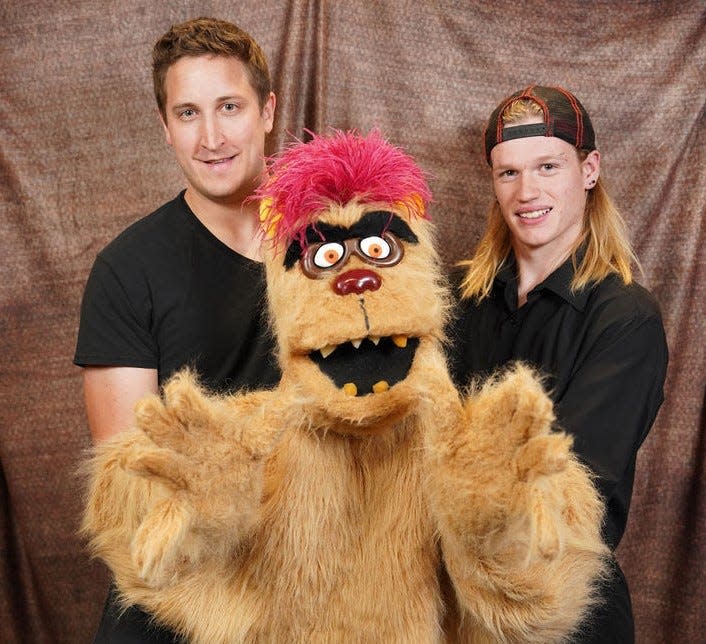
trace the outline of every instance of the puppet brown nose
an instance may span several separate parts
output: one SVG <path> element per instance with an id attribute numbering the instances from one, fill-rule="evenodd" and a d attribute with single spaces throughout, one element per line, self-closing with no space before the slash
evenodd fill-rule
<path id="1" fill-rule="evenodd" d="M 380 288 L 381 284 L 381 277 L 373 271 L 365 269 L 354 269 L 345 272 L 339 275 L 334 282 L 332 287 L 336 294 L 341 295 L 346 295 L 351 293 L 360 294 L 367 290 L 374 291 Z"/>

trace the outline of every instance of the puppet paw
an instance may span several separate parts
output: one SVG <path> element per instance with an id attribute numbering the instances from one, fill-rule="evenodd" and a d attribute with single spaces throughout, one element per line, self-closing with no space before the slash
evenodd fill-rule
<path id="1" fill-rule="evenodd" d="M 516 451 L 512 464 L 517 481 L 513 484 L 515 505 L 508 517 L 508 529 L 522 545 L 527 561 L 540 559 L 551 560 L 559 556 L 563 546 L 563 534 L 565 533 L 566 505 L 562 489 L 562 480 L 570 461 L 571 438 L 564 434 L 556 434 L 534 436 Z"/>
<path id="2" fill-rule="evenodd" d="M 191 373 L 183 370 L 164 386 L 162 398 L 151 396 L 137 405 L 137 426 L 146 438 L 137 448 L 127 451 L 123 460 L 124 468 L 142 477 L 158 481 L 181 499 L 192 516 L 193 528 L 211 533 L 227 531 L 238 535 L 251 525 L 260 497 L 264 458 L 271 450 L 282 430 L 277 396 L 268 391 L 237 394 L 228 397 L 210 396 L 204 393 Z M 140 566 L 150 566 L 149 557 Z"/>
<path id="3" fill-rule="evenodd" d="M 144 519 L 135 533 L 131 545 L 131 556 L 138 576 L 150 586 L 159 587 L 167 583 L 176 572 L 177 565 L 180 561 L 180 550 L 191 523 L 191 516 L 185 504 L 174 498 L 168 498 L 155 505 Z"/>
<path id="4" fill-rule="evenodd" d="M 163 389 L 163 400 L 156 396 L 149 397 L 138 403 L 136 410 L 138 427 L 158 445 L 188 455 L 193 458 L 200 454 L 206 461 L 213 462 L 238 452 L 254 460 L 259 460 L 270 452 L 281 432 L 282 423 L 280 418 L 284 413 L 284 406 L 272 392 L 266 391 L 238 394 L 228 397 L 209 396 L 203 391 L 192 373 L 185 369 L 170 379 Z"/>
<path id="5" fill-rule="evenodd" d="M 189 371 L 185 370 L 176 375 L 163 388 L 163 399 L 155 395 L 145 398 L 136 405 L 136 416 L 137 426 L 160 447 L 169 448 L 181 453 L 189 450 L 190 444 L 197 435 L 203 434 L 216 424 L 217 418 L 214 418 L 214 405 L 201 390 L 195 378 Z"/>
<path id="6" fill-rule="evenodd" d="M 481 387 L 471 392 L 465 400 L 461 423 L 449 423 L 447 430 L 438 434 L 447 444 L 446 451 L 455 458 L 470 458 L 481 471 L 485 470 L 509 473 L 507 464 L 516 459 L 520 478 L 526 478 L 531 470 L 546 468 L 547 473 L 562 465 L 561 450 L 557 452 L 550 446 L 555 444 L 551 431 L 554 418 L 552 402 L 544 390 L 540 381 L 531 369 L 518 363 L 510 370 L 485 382 Z"/>
<path id="7" fill-rule="evenodd" d="M 552 403 L 534 372 L 522 364 L 517 364 L 498 379 L 487 383 L 470 403 L 468 411 L 476 415 L 469 420 L 478 429 L 479 439 L 475 449 L 477 469 L 485 472 L 485 506 L 491 508 L 490 512 L 480 512 L 476 522 L 485 535 L 493 535 L 486 544 L 491 551 L 516 553 L 521 561 L 529 562 L 538 558 L 551 559 L 558 557 L 563 545 L 565 499 L 561 489 L 571 459 L 572 438 L 565 434 L 551 431 L 554 418 Z"/>
<path id="8" fill-rule="evenodd" d="M 514 461 L 518 480 L 531 482 L 543 476 L 549 476 L 560 473 L 567 467 L 570 455 L 570 450 L 572 442 L 570 437 L 562 433 L 552 433 L 532 437 L 523 445 L 518 448 L 515 454 Z"/>
<path id="9" fill-rule="evenodd" d="M 522 445 L 534 436 L 548 433 L 554 420 L 553 405 L 543 388 L 540 380 L 530 368 L 519 363 L 514 366 L 497 381 L 493 383 L 487 394 L 490 410 L 503 435 L 516 446 Z M 485 392 L 485 388 L 480 392 L 483 399 Z"/>
<path id="10" fill-rule="evenodd" d="M 440 506 L 444 507 L 449 527 L 452 531 L 473 541 L 479 540 L 492 549 L 505 543 L 512 528 L 542 516 L 542 486 L 567 467 L 571 440 L 562 434 L 550 433 L 554 418 L 552 404 L 532 370 L 519 364 L 500 376 L 487 382 L 464 402 L 464 409 L 459 421 L 436 433 L 428 443 L 433 465 L 433 478 Z M 556 550 L 556 539 L 544 527 L 548 521 L 538 521 L 539 529 L 532 529 L 541 550 L 550 553 Z"/>

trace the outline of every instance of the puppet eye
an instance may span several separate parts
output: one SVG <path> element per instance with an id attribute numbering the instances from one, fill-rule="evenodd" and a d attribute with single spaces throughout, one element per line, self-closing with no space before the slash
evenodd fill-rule
<path id="1" fill-rule="evenodd" d="M 345 253 L 345 248 L 342 244 L 334 242 L 329 242 L 321 245 L 316 251 L 314 255 L 313 262 L 318 268 L 328 268 L 334 265 L 341 260 Z"/>
<path id="2" fill-rule="evenodd" d="M 360 240 L 359 247 L 363 254 L 372 259 L 385 259 L 390 255 L 391 251 L 390 245 L 386 240 L 381 237 L 375 236 L 370 236 Z"/>

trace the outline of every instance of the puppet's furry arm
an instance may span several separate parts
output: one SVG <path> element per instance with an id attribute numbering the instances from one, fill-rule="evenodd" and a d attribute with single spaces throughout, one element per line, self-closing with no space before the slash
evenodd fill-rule
<path id="1" fill-rule="evenodd" d="M 123 593 L 130 597 L 130 588 L 145 587 L 157 588 L 176 581 L 208 558 L 224 559 L 235 550 L 257 520 L 262 492 L 264 461 L 281 432 L 277 391 L 265 391 L 222 397 L 207 397 L 190 372 L 184 371 L 172 378 L 164 387 L 163 399 L 154 395 L 141 401 L 136 408 L 136 427 L 97 447 L 95 455 L 89 464 L 89 489 L 82 530 L 89 538 L 92 551 L 110 566 Z"/>
<path id="2" fill-rule="evenodd" d="M 453 419 L 427 433 L 426 451 L 429 467 L 429 493 L 432 509 L 437 518 L 444 558 L 462 615 L 460 629 L 483 630 L 491 641 L 558 643 L 571 634 L 591 603 L 595 584 L 603 573 L 607 552 L 600 535 L 603 507 L 589 474 L 571 452 L 571 438 L 562 433 L 550 431 L 554 418 L 551 402 L 534 373 L 520 364 L 469 393 L 463 402 L 451 394 L 439 397 L 435 417 Z"/>

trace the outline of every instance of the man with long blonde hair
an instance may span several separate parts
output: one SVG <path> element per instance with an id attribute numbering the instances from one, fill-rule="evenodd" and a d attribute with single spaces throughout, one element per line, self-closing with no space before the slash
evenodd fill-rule
<path id="1" fill-rule="evenodd" d="M 601 159 L 589 113 L 572 93 L 560 87 L 530 86 L 504 99 L 491 114 L 484 135 L 486 160 L 490 166 L 495 199 L 489 210 L 486 229 L 472 258 L 460 264 L 464 269 L 457 282 L 459 299 L 458 314 L 450 331 L 452 372 L 460 387 L 518 360 L 531 364 L 543 374 L 554 401 L 560 427 L 573 435 L 575 452 L 594 473 L 606 505 L 604 539 L 613 550 L 618 545 L 625 528 L 633 484 L 637 451 L 652 425 L 662 401 L 668 350 L 658 305 L 650 293 L 633 281 L 633 267 L 638 266 L 623 220 L 606 191 L 601 178 Z M 635 641 L 628 585 L 616 562 L 613 575 L 602 586 L 599 606 L 577 636 L 576 642 L 624 643 Z"/>

